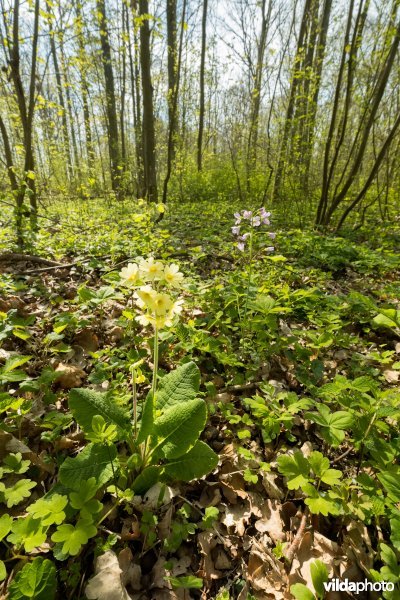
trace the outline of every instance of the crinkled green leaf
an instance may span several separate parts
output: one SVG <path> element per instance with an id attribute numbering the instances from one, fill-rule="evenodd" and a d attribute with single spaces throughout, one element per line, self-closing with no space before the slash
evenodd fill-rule
<path id="1" fill-rule="evenodd" d="M 201 441 L 197 441 L 193 448 L 184 455 L 173 460 L 168 461 L 164 468 L 164 475 L 168 478 L 183 481 L 188 481 L 202 477 L 212 471 L 218 465 L 218 456 L 208 445 Z"/>
<path id="2" fill-rule="evenodd" d="M 161 379 L 160 384 L 160 388 L 157 393 L 156 402 L 156 408 L 159 410 L 194 399 L 198 393 L 200 382 L 200 372 L 196 364 L 192 361 L 182 365 Z"/>
<path id="3" fill-rule="evenodd" d="M 117 404 L 110 394 L 97 392 L 93 390 L 84 388 L 78 388 L 70 390 L 69 399 L 69 407 L 74 417 L 81 427 L 86 431 L 92 431 L 92 420 L 94 416 L 101 415 L 107 424 L 113 424 L 123 430 L 130 430 L 131 424 L 129 414 Z"/>
<path id="4" fill-rule="evenodd" d="M 89 444 L 74 458 L 69 457 L 64 461 L 59 470 L 59 477 L 62 484 L 74 490 L 80 488 L 82 482 L 87 480 L 92 477 L 95 477 L 98 487 L 100 487 L 109 481 L 113 476 L 113 470 L 111 462 L 115 460 L 117 453 L 115 445 L 110 446 L 95 444 Z"/>
<path id="5" fill-rule="evenodd" d="M 158 438 L 157 449 L 162 451 L 165 458 L 170 459 L 177 458 L 189 450 L 194 445 L 205 426 L 207 415 L 205 401 L 198 399 L 194 399 L 181 404 L 177 404 L 167 409 L 154 423 L 154 431 Z"/>

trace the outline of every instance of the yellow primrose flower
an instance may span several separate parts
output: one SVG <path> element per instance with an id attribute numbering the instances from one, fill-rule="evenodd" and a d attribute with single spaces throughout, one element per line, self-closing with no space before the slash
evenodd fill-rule
<path id="1" fill-rule="evenodd" d="M 162 279 L 164 273 L 164 269 L 163 264 L 159 261 L 154 262 L 154 258 L 150 257 L 148 260 L 144 260 L 139 263 L 139 267 L 140 271 L 145 279 L 152 281 L 154 280 L 158 280 Z"/>
<path id="2" fill-rule="evenodd" d="M 183 279 L 183 274 L 179 270 L 179 266 L 176 264 L 165 265 L 164 272 L 164 279 L 167 284 L 175 287 L 179 286 Z"/>
<path id="3" fill-rule="evenodd" d="M 155 306 L 154 301 L 157 295 L 157 292 L 149 284 L 140 288 L 137 291 L 135 295 L 137 304 L 141 308 L 147 308 L 153 311 L 155 310 Z"/>
<path id="4" fill-rule="evenodd" d="M 123 279 L 128 283 L 132 284 L 136 284 L 139 282 L 140 278 L 140 274 L 138 265 L 135 263 L 128 263 L 127 267 L 122 268 L 120 272 L 120 278 Z"/>
<path id="5" fill-rule="evenodd" d="M 167 314 L 172 308 L 174 303 L 172 299 L 168 294 L 164 293 L 158 293 L 154 299 L 154 310 L 157 316 L 163 316 Z"/>

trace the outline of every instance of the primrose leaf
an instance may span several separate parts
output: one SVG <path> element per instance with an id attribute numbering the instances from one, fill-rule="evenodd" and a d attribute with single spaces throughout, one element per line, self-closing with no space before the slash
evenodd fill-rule
<path id="1" fill-rule="evenodd" d="M 218 465 L 218 456 L 207 444 L 201 441 L 197 441 L 193 448 L 182 456 L 168 462 L 164 467 L 164 475 L 170 479 L 176 479 L 182 481 L 190 481 L 201 477 L 212 471 Z"/>
<path id="2" fill-rule="evenodd" d="M 80 551 L 82 546 L 86 544 L 90 538 L 95 536 L 97 533 L 97 528 L 90 522 L 80 519 L 77 523 L 75 527 L 70 524 L 64 524 L 59 526 L 56 531 L 51 537 L 52 541 L 63 543 L 62 548 L 63 554 L 68 554 L 75 557 Z"/>
<path id="3" fill-rule="evenodd" d="M 308 478 L 310 469 L 310 465 L 308 461 L 300 451 L 296 451 L 293 455 L 294 456 L 286 455 L 279 456 L 277 460 L 279 472 L 283 474 L 287 479 L 287 485 L 289 490 L 297 489 L 304 486 L 308 482 Z"/>
<path id="4" fill-rule="evenodd" d="M 34 519 L 30 516 L 23 518 L 19 518 L 13 522 L 10 535 L 8 535 L 7 540 L 18 547 L 24 546 L 26 552 L 32 552 L 33 549 L 42 545 L 46 540 L 46 531 L 41 522 L 40 519 Z"/>
<path id="5" fill-rule="evenodd" d="M 205 401 L 198 399 L 194 399 L 179 405 L 178 404 L 168 408 L 154 423 L 154 431 L 160 440 L 156 448 L 161 450 L 166 459 L 173 459 L 179 457 L 190 449 L 195 443 L 205 426 L 207 414 Z"/>
<path id="6" fill-rule="evenodd" d="M 90 389 L 82 388 L 78 388 L 70 390 L 69 399 L 69 407 L 74 417 L 81 427 L 87 432 L 91 432 L 93 419 L 96 415 L 100 415 L 108 425 L 113 424 L 123 430 L 130 429 L 130 418 L 126 411 L 121 408 L 108 393 L 101 393 Z"/>
<path id="7" fill-rule="evenodd" d="M 157 394 L 157 409 L 162 409 L 186 402 L 195 398 L 198 392 L 200 384 L 200 371 L 195 363 L 192 361 L 180 366 L 161 379 L 160 384 L 160 388 Z"/>
<path id="8" fill-rule="evenodd" d="M 153 465 L 145 468 L 135 479 L 132 485 L 132 489 L 135 493 L 139 495 L 143 494 L 153 486 L 159 479 L 161 470 L 160 467 Z"/>
<path id="9" fill-rule="evenodd" d="M 37 485 L 36 482 L 29 479 L 22 479 L 17 481 L 13 487 L 7 488 L 4 489 L 3 494 L 8 508 L 18 504 L 31 495 L 31 489 Z"/>
<path id="10" fill-rule="evenodd" d="M 34 519 L 40 519 L 45 527 L 54 524 L 58 525 L 63 522 L 66 516 L 64 510 L 68 502 L 67 497 L 59 494 L 55 494 L 48 498 L 41 498 L 27 508 L 28 513 L 31 514 Z"/>
<path id="11" fill-rule="evenodd" d="M 95 476 L 98 488 L 109 481 L 113 476 L 113 469 L 111 462 L 115 460 L 117 453 L 116 446 L 112 446 L 96 444 L 89 444 L 74 458 L 68 457 L 61 466 L 59 472 L 59 477 L 62 484 L 74 490 L 79 489 L 82 483 Z"/>
<path id="12" fill-rule="evenodd" d="M 37 557 L 31 563 L 27 563 L 17 574 L 9 589 L 9 600 L 25 600 L 28 598 L 32 598 L 36 600 L 54 600 L 56 593 L 57 582 L 56 579 L 56 570 L 55 566 L 50 560 Z"/>

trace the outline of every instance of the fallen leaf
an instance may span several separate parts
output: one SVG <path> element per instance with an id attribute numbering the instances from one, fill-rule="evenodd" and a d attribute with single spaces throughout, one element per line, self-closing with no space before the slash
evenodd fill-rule
<path id="1" fill-rule="evenodd" d="M 121 576 L 122 572 L 116 554 L 110 550 L 98 557 L 96 561 L 95 574 L 89 581 L 85 589 L 86 597 L 90 600 L 131 600 L 122 582 Z"/>
<path id="2" fill-rule="evenodd" d="M 59 363 L 59 364 L 55 370 L 59 374 L 55 382 L 63 389 L 69 389 L 79 387 L 81 387 L 83 382 L 87 375 L 83 369 L 77 366 L 63 363 Z"/>

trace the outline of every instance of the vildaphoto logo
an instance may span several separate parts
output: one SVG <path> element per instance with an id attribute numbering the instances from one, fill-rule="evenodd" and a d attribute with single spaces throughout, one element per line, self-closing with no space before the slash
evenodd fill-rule
<path id="1" fill-rule="evenodd" d="M 366 591 L 382 592 L 383 591 L 394 591 L 394 583 L 385 581 L 373 582 L 366 580 L 359 582 L 349 581 L 348 579 L 340 580 L 338 577 L 329 581 L 323 583 L 326 592 L 334 592 L 342 591 L 349 592 L 353 592 L 356 594 Z"/>

